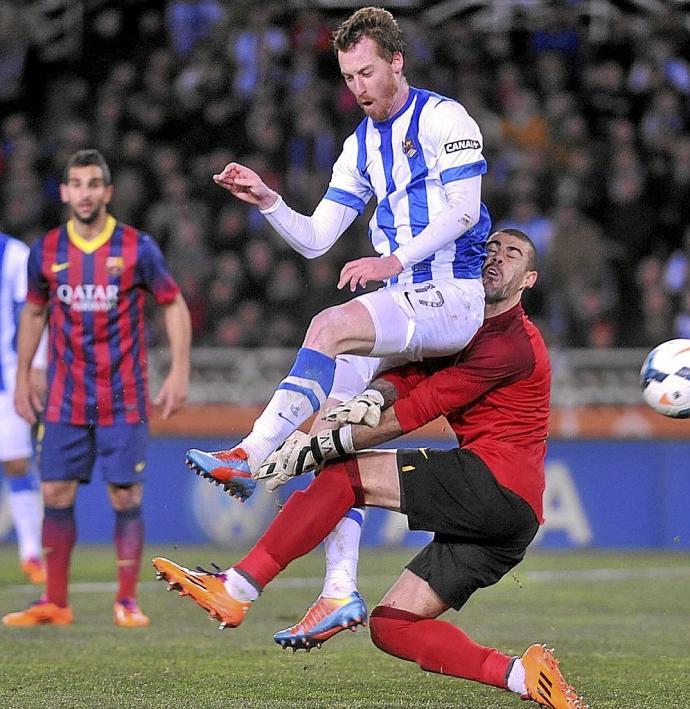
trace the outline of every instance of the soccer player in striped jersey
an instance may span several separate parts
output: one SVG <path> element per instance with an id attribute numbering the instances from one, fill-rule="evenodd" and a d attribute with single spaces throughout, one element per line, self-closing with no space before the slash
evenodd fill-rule
<path id="1" fill-rule="evenodd" d="M 357 11 L 335 32 L 334 45 L 343 78 L 366 116 L 346 142 L 334 168 L 327 192 L 310 217 L 295 212 L 249 168 L 231 162 L 213 180 L 240 199 L 258 207 L 275 230 L 298 252 L 311 259 L 326 252 L 375 196 L 377 206 L 369 225 L 371 242 L 380 256 L 363 258 L 345 264 L 337 287 L 353 290 L 372 281 L 383 281 L 385 287 L 315 315 L 292 368 L 245 439 L 234 450 L 209 453 L 193 449 L 187 453 L 187 463 L 205 477 L 226 483 L 229 492 L 243 499 L 253 492 L 258 467 L 296 428 L 324 405 L 345 400 L 363 391 L 375 372 L 396 362 L 450 354 L 463 348 L 482 324 L 484 300 L 480 275 L 491 220 L 480 198 L 481 177 L 486 171 L 480 129 L 459 102 L 426 90 L 410 87 L 404 74 L 404 42 L 396 21 L 386 9 L 368 7 Z"/>
<path id="2" fill-rule="evenodd" d="M 165 419 L 186 402 L 189 375 L 190 321 L 188 309 L 156 243 L 149 235 L 118 221 L 106 211 L 113 192 L 108 164 L 97 150 L 82 150 L 73 155 L 66 166 L 60 196 L 69 209 L 70 219 L 35 242 L 29 254 L 27 303 L 21 312 L 15 406 L 22 417 L 32 423 L 41 404 L 29 386 L 29 366 L 46 321 L 49 329 L 48 386 L 39 464 L 45 508 L 42 535 L 46 558 L 47 582 L 45 595 L 27 610 L 3 616 L 5 625 L 70 624 L 74 619 L 68 603 L 69 560 L 76 538 L 74 506 L 78 485 L 89 481 L 96 467 L 105 479 L 115 518 L 114 538 L 117 557 L 118 589 L 114 606 L 114 622 L 121 627 L 142 627 L 150 622 L 137 605 L 136 594 L 143 542 L 142 495 L 150 409 L 144 324 L 144 301 L 147 290 L 164 310 L 164 322 L 171 349 L 171 368 L 156 401 Z"/>
<path id="3" fill-rule="evenodd" d="M 8 481 L 10 510 L 17 537 L 21 568 L 31 582 L 41 584 L 45 583 L 45 571 L 41 555 L 41 522 L 43 513 L 37 479 L 31 465 L 33 455 L 30 425 L 16 413 L 13 402 L 17 364 L 17 334 L 19 315 L 26 298 L 27 282 L 26 276 L 29 247 L 22 242 L 0 232 L 0 421 L 0 469 L 4 468 Z M 43 395 L 45 388 L 45 341 L 32 365 L 29 375 L 39 397 Z"/>

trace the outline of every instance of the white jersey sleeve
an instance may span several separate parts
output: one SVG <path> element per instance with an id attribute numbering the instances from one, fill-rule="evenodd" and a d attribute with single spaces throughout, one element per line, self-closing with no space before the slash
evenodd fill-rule
<path id="1" fill-rule="evenodd" d="M 269 208 L 261 212 L 277 233 L 296 251 L 307 258 L 315 258 L 328 251 L 356 217 L 357 213 L 353 208 L 322 198 L 311 217 L 300 214 L 291 208 L 280 198 Z"/>
<path id="2" fill-rule="evenodd" d="M 26 299 L 27 287 L 27 264 L 29 249 L 27 245 L 20 241 L 0 233 L 0 390 L 13 388 L 17 360 L 16 349 L 16 343 L 19 313 Z"/>
<path id="3" fill-rule="evenodd" d="M 446 100 L 438 103 L 432 111 L 424 113 L 422 126 L 436 145 L 439 174 L 443 185 L 454 181 L 485 174 L 487 170 L 487 165 L 482 153 L 483 141 L 478 125 L 469 115 L 464 107 L 455 101 Z"/>
<path id="4" fill-rule="evenodd" d="M 398 248 L 394 253 L 404 269 L 411 265 L 422 261 L 456 239 L 478 222 L 480 214 L 481 177 L 477 175 L 465 179 L 449 182 L 446 186 L 448 201 L 447 208 L 433 219 L 415 239 L 409 241 Z"/>

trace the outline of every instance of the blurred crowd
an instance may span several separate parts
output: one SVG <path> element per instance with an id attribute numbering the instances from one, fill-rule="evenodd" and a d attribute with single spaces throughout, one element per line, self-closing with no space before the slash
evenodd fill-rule
<path id="1" fill-rule="evenodd" d="M 251 166 L 296 209 L 309 214 L 324 193 L 343 140 L 361 120 L 361 112 L 344 85 L 330 44 L 330 31 L 348 14 L 268 1 L 223 3 L 218 0 L 99 2 L 81 17 L 78 42 L 61 53 L 49 53 L 35 43 L 25 3 L 0 0 L 0 228 L 29 242 L 63 219 L 58 187 L 66 157 L 79 148 L 98 147 L 110 162 L 116 186 L 112 214 L 152 234 L 164 251 L 190 305 L 196 346 L 297 346 L 312 314 L 349 296 L 336 290 L 339 269 L 352 257 L 371 254 L 365 218 L 358 220 L 327 255 L 308 262 L 292 252 L 254 211 L 212 183 L 211 175 L 233 159 Z M 407 39 L 406 72 L 410 84 L 459 99 L 481 126 L 489 171 L 483 182 L 483 196 L 495 225 L 520 227 L 535 240 L 541 260 L 541 277 L 526 306 L 554 345 L 581 347 L 647 346 L 672 337 L 690 337 L 690 66 L 690 34 L 673 12 L 644 18 L 623 14 L 611 18 L 604 36 L 593 34 L 579 2 L 569 2 L 536 13 L 516 10 L 506 27 L 481 30 L 465 15 L 426 25 L 418 12 L 397 13 Z"/>

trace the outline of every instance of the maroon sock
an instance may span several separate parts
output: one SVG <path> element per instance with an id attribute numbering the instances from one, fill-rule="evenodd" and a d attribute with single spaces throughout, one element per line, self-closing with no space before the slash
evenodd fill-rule
<path id="1" fill-rule="evenodd" d="M 415 662 L 424 670 L 467 679 L 507 689 L 507 674 L 513 658 L 493 649 L 479 645 L 455 625 L 440 620 L 423 618 L 410 612 L 385 606 L 376 606 L 370 616 L 370 627 L 371 639 L 378 648 L 391 655 Z"/>
<path id="2" fill-rule="evenodd" d="M 353 458 L 329 465 L 305 490 L 293 493 L 267 530 L 250 551 L 234 568 L 256 586 L 259 591 L 292 561 L 314 549 L 333 529 L 349 508 L 363 504 L 363 496 L 357 463 Z"/>
<path id="3" fill-rule="evenodd" d="M 119 585 L 116 600 L 120 601 L 126 598 L 136 598 L 137 586 L 140 569 L 144 536 L 144 527 L 140 506 L 123 510 L 116 510 L 116 516 L 114 538 L 116 548 L 118 579 Z"/>
<path id="4" fill-rule="evenodd" d="M 71 553 L 76 540 L 76 526 L 73 506 L 65 508 L 57 508 L 45 506 L 44 511 L 44 516 L 42 528 L 42 542 L 47 574 L 46 592 L 44 598 L 60 607 L 67 607 L 68 591 L 69 572 Z"/>

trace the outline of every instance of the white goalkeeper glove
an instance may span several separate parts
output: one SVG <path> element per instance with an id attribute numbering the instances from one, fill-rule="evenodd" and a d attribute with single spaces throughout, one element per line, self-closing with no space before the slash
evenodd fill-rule
<path id="1" fill-rule="evenodd" d="M 377 426 L 380 420 L 382 407 L 384 402 L 383 396 L 379 391 L 372 389 L 367 389 L 363 393 L 348 400 L 334 407 L 327 409 L 323 416 L 324 420 L 340 423 L 363 424 L 373 428 Z"/>
<path id="2" fill-rule="evenodd" d="M 324 462 L 354 452 L 351 430 L 349 426 L 341 429 L 324 430 L 311 437 L 298 430 L 261 465 L 255 477 L 260 480 L 266 480 L 266 488 L 270 491 L 274 490 L 296 476 L 319 469 Z"/>

